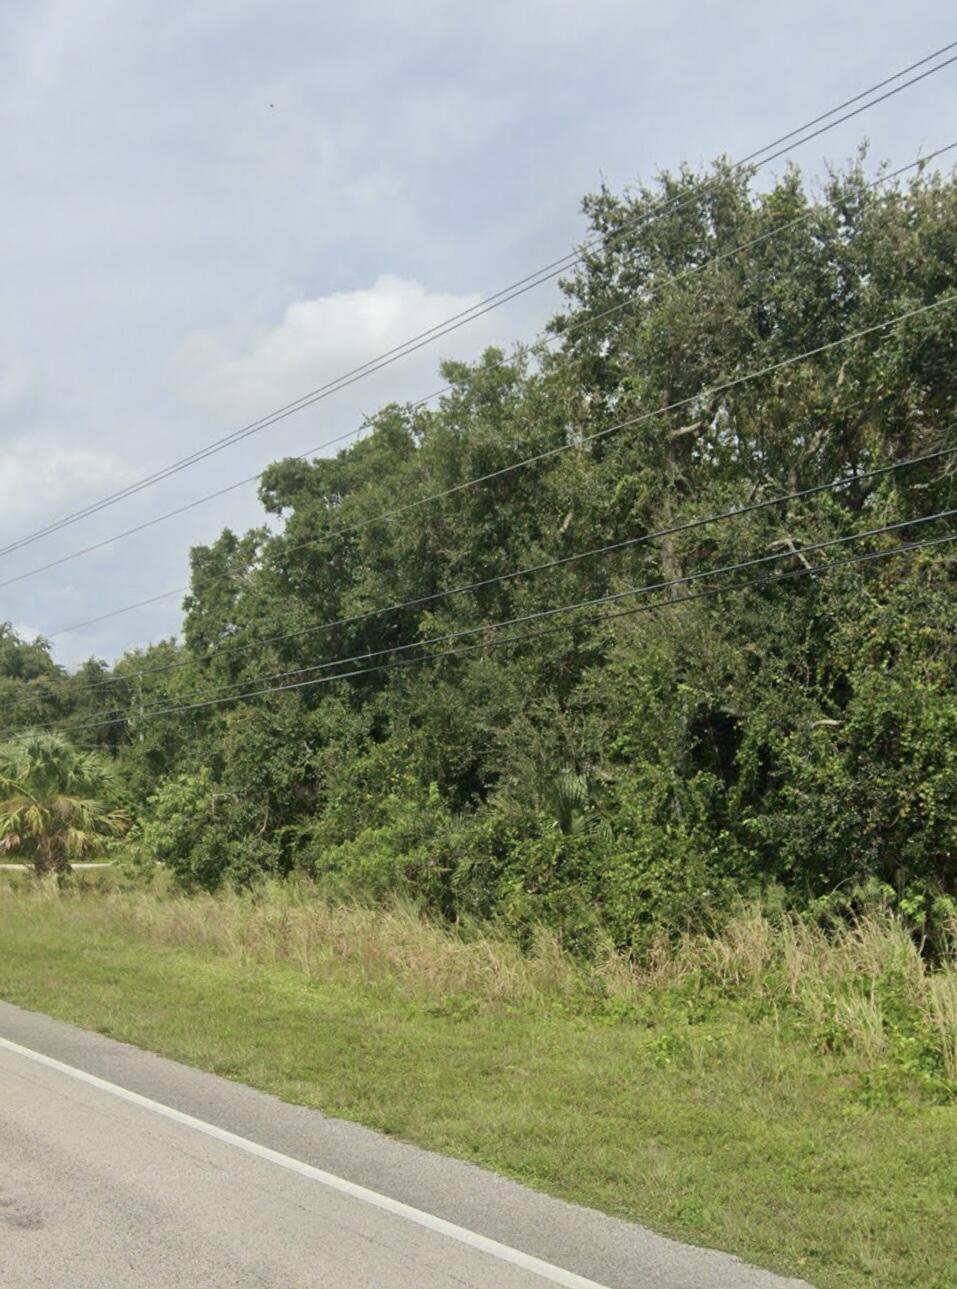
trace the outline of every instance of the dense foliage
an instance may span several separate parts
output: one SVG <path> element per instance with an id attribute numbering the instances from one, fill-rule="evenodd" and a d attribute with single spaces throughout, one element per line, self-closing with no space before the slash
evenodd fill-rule
<path id="1" fill-rule="evenodd" d="M 538 345 L 442 368 L 450 387 L 436 408 L 388 406 L 371 419 L 366 437 L 331 459 L 277 461 L 262 477 L 261 503 L 283 523 L 195 548 L 182 639 L 64 675 L 42 643 L 0 636 L 0 700 L 10 729 L 55 720 L 115 756 L 138 823 L 134 848 L 145 863 L 159 857 L 189 885 L 298 871 L 375 895 L 402 889 L 448 917 L 491 916 L 520 931 L 544 919 L 580 945 L 601 929 L 628 947 L 658 920 L 687 921 L 744 891 L 773 887 L 795 903 L 880 884 L 918 918 L 954 891 L 957 848 L 957 707 L 953 549 L 946 545 L 690 600 L 690 592 L 737 585 L 736 574 L 620 600 L 613 610 L 669 601 L 666 608 L 597 620 L 595 607 L 489 633 L 487 625 L 768 555 L 782 557 L 749 573 L 766 577 L 946 533 L 947 523 L 911 526 L 919 517 L 956 505 L 951 456 L 592 557 L 577 554 L 954 444 L 957 344 L 954 306 L 946 305 L 729 388 L 729 382 L 942 298 L 957 287 L 957 192 L 954 181 L 925 173 L 906 186 L 870 186 L 855 165 L 812 196 L 796 171 L 760 192 L 750 177 L 720 165 L 703 176 L 683 172 L 621 197 L 604 190 L 584 203 L 596 237 L 564 287 L 567 304 Z M 228 704 L 148 716 L 155 709 L 302 682 L 310 684 Z M 899 521 L 897 532 L 819 552 L 807 548 Z M 541 564 L 553 566 L 496 582 L 499 575 Z"/>

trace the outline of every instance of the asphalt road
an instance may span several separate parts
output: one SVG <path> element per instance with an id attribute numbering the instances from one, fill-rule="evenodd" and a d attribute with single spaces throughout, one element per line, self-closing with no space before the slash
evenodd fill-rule
<path id="1" fill-rule="evenodd" d="M 627 1223 L 551 1199 L 470 1165 L 436 1155 L 107 1039 L 0 1002 L 0 1285 L 8 1289 L 68 1284 L 73 1289 L 401 1289 L 536 1289 L 555 1284 L 575 1289 L 796 1289 L 805 1282 L 775 1277 L 724 1254 L 684 1246 Z"/>

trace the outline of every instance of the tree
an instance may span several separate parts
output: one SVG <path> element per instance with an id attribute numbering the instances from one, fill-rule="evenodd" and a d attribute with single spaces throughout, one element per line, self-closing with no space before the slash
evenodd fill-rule
<path id="1" fill-rule="evenodd" d="M 101 753 L 79 751 L 59 734 L 33 732 L 21 735 L 0 748 L 0 852 L 32 862 L 37 875 L 53 872 L 59 875 L 70 872 L 71 863 L 98 853 L 106 838 L 124 835 L 130 822 L 125 811 L 114 806 L 115 783 L 112 765 Z"/>
<path id="2" fill-rule="evenodd" d="M 69 710 L 66 690 L 67 676 L 65 670 L 53 661 L 48 642 L 40 636 L 29 642 L 16 633 L 9 623 L 0 622 L 0 726 L 20 730 L 62 717 Z"/>
<path id="3" fill-rule="evenodd" d="M 949 300 L 957 287 L 957 180 L 921 171 L 910 184 L 872 185 L 861 163 L 831 175 L 816 194 L 791 170 L 769 187 L 722 163 L 701 175 L 685 170 L 619 197 L 606 189 L 585 200 L 594 235 L 564 283 L 565 306 L 540 343 L 442 364 L 443 392 L 435 405 L 388 405 L 371 416 L 360 439 L 331 458 L 281 460 L 263 471 L 259 498 L 271 523 L 194 549 L 182 637 L 67 676 L 42 641 L 25 642 L 0 625 L 0 705 L 3 729 L 23 730 L 66 719 L 115 756 L 128 806 L 141 817 L 133 850 L 186 885 L 208 887 L 297 870 L 376 896 L 394 888 L 451 917 L 500 917 L 524 934 L 542 920 L 583 946 L 599 922 L 623 946 L 638 945 L 655 924 L 684 925 L 749 891 L 780 885 L 795 905 L 881 881 L 909 908 L 957 890 L 957 559 L 948 545 L 883 561 L 920 537 L 949 539 L 957 493 L 953 412 L 957 395 L 957 329 Z M 743 588 L 720 570 L 757 560 L 772 579 Z M 882 561 L 842 565 L 846 552 Z M 830 560 L 828 576 L 798 576 Z"/>

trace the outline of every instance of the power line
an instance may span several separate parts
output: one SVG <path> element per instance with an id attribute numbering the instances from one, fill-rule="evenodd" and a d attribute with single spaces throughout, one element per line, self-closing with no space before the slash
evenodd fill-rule
<path id="1" fill-rule="evenodd" d="M 583 250 L 573 251 L 440 323 L 267 415 L 240 428 L 198 450 L 0 549 L 0 555 L 7 554 L 91 515 L 169 477 L 378 371 L 543 283 L 561 275 L 578 262 L 600 238 L 593 238 Z M 770 163 L 790 148 L 800 146 L 934 74 L 957 61 L 956 54 L 819 127 L 791 144 L 795 137 L 881 89 L 957 46 L 955 40 L 858 94 L 735 163 L 731 170 L 738 170 L 752 163 L 755 169 Z M 682 208 L 675 199 L 648 210 L 632 223 L 646 222 L 664 209 Z M 785 142 L 790 144 L 756 162 L 757 157 Z M 700 199 L 707 186 L 684 201 L 685 205 Z M 613 236 L 621 236 L 631 224 L 626 224 Z"/>
<path id="2" fill-rule="evenodd" d="M 710 398 L 800 362 L 952 303 L 957 299 L 957 292 L 885 320 L 752 372 L 731 379 L 664 406 L 642 413 L 578 439 L 561 444 L 519 461 L 375 516 L 360 523 L 345 527 L 287 549 L 287 555 L 303 547 L 315 545 L 318 541 L 337 539 L 375 523 L 391 519 L 467 489 L 511 473 L 526 466 L 546 460 L 572 449 L 580 449 L 610 434 L 648 421 L 654 418 L 683 408 L 701 399 Z M 140 604 L 148 604 L 169 596 L 171 592 L 165 592 Z M 106 614 L 93 621 L 103 620 L 113 614 Z"/>
<path id="3" fill-rule="evenodd" d="M 0 583 L 0 588 L 12 585 L 114 544 L 119 541 L 147 530 L 168 519 L 178 517 L 209 501 L 217 499 L 249 483 L 261 480 L 270 467 L 244 478 L 104 539 L 13 577 Z M 291 459 L 304 460 L 327 448 L 360 434 L 365 427 L 361 425 Z M 130 608 L 140 607 L 187 591 L 189 587 L 181 587 L 162 593 L 153 599 L 142 601 Z M 449 390 L 450 386 L 445 387 L 410 404 L 410 408 L 415 409 L 429 402 Z M 62 634 L 63 630 L 52 634 Z"/>
<path id="4" fill-rule="evenodd" d="M 251 682 L 237 682 L 228 688 L 234 688 L 245 683 L 263 684 L 293 675 L 299 676 L 374 659 L 448 643 L 487 631 L 495 631 L 508 627 L 521 626 L 562 614 L 616 602 L 635 596 L 667 591 L 699 581 L 733 573 L 800 555 L 822 551 L 852 542 L 877 537 L 954 517 L 957 511 L 954 507 L 916 518 L 903 520 L 862 531 L 820 541 L 803 546 L 800 550 L 787 549 L 649 584 L 520 615 L 492 623 L 484 623 L 380 649 L 371 650 L 310 665 L 292 667 L 282 672 L 257 677 Z M 120 712 L 121 708 L 108 709 L 108 714 Z M 185 697 L 196 697 L 198 691 Z M 50 722 L 48 727 L 56 726 L 57 722 Z"/>
<path id="5" fill-rule="evenodd" d="M 937 547 L 957 539 L 957 533 L 949 533 L 942 536 L 903 544 L 890 550 L 869 552 L 750 579 L 724 587 L 713 588 L 588 618 L 572 624 L 579 627 L 615 620 L 726 594 L 739 592 L 800 577 L 828 573 L 840 568 L 896 556 L 918 550 Z M 311 688 L 395 668 L 436 662 L 486 649 L 519 645 L 566 628 L 566 624 L 558 624 L 516 637 L 484 642 L 418 658 L 382 663 L 327 677 L 322 677 L 181 705 L 150 709 L 132 716 L 132 722 L 154 716 L 177 714 L 268 695 Z M 118 718 L 89 722 L 64 728 L 65 733 L 131 722 L 130 714 Z"/>
<path id="6" fill-rule="evenodd" d="M 102 614 L 94 618 L 60 628 L 53 632 L 45 633 L 44 639 L 52 639 L 65 634 L 69 634 L 139 608 L 146 607 L 184 593 L 187 588 L 174 588 L 128 605 Z"/>
<path id="7" fill-rule="evenodd" d="M 146 531 L 169 519 L 178 517 L 211 500 L 215 500 L 246 484 L 264 478 L 264 470 L 89 545 L 73 551 L 0 582 L 0 588 L 8 587 L 110 546 L 119 541 Z M 810 207 L 798 216 L 759 235 L 668 278 L 673 285 L 735 257 L 806 222 L 819 212 L 817 207 Z M 588 317 L 556 334 L 544 338 L 544 344 L 556 343 L 632 305 L 635 298 L 630 295 L 627 299 Z M 957 147 L 957 140 L 936 150 L 927 156 L 908 163 L 891 172 L 879 176 L 865 187 L 869 190 L 892 181 L 912 169 L 929 164 L 933 160 Z M 303 460 L 321 450 L 358 435 L 366 427 L 362 425 L 340 435 L 317 448 L 301 454 L 292 459 Z M 452 390 L 453 386 L 447 385 L 409 405 L 416 409 Z M 189 586 L 164 592 L 158 599 L 188 592 Z M 328 537 L 311 539 L 292 550 L 319 543 Z M 131 609 L 156 600 L 138 601 Z"/>
<path id="8" fill-rule="evenodd" d="M 277 643 L 297 639 L 394 613 L 424 606 L 455 595 L 468 593 L 591 558 L 616 552 L 798 501 L 822 493 L 860 484 L 899 470 L 940 460 L 957 454 L 957 445 L 935 450 L 833 480 L 662 528 L 584 551 L 571 554 L 367 611 L 237 645 L 226 644 L 201 659 L 181 658 L 159 666 L 109 677 L 84 685 L 78 692 L 83 693 L 176 670 L 226 654 L 230 657 L 247 653 Z"/>
<path id="9" fill-rule="evenodd" d="M 328 538 L 339 538 L 385 520 L 394 518 L 442 499 L 574 449 L 579 450 L 613 433 L 645 423 L 660 416 L 683 409 L 701 400 L 709 399 L 803 361 L 957 301 L 957 291 L 928 304 L 913 309 L 759 369 L 698 391 L 694 394 L 628 418 L 591 434 L 556 446 L 519 461 L 388 511 L 356 524 L 334 530 Z M 286 553 L 292 553 L 298 547 L 291 547 Z"/>

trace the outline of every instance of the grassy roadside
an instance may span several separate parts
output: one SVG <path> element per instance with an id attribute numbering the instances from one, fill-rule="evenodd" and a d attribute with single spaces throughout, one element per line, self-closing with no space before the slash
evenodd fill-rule
<path id="1" fill-rule="evenodd" d="M 936 1289 L 957 1285 L 953 1216 L 957 1179 L 957 1103 L 921 1055 L 919 1026 L 892 1021 L 915 962 L 894 927 L 875 925 L 827 955 L 820 945 L 782 937 L 756 915 L 720 942 L 690 946 L 637 981 L 612 959 L 584 974 L 546 938 L 530 957 L 482 937 L 460 940 L 401 911 L 386 915 L 279 898 L 192 901 L 138 893 L 35 894 L 6 882 L 0 889 L 0 997 L 496 1169 L 546 1191 L 651 1225 L 677 1237 L 724 1248 L 762 1265 L 796 1274 L 819 1286 L 919 1286 Z M 952 993 L 931 981 L 925 1024 L 946 1019 Z M 824 989 L 828 970 L 859 973 L 867 988 Z"/>

